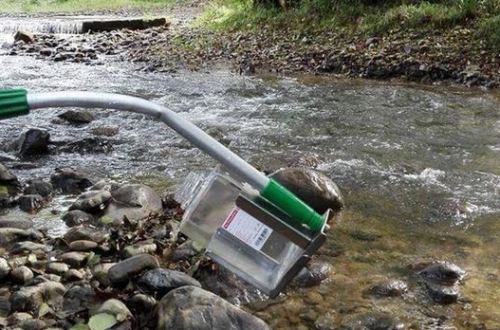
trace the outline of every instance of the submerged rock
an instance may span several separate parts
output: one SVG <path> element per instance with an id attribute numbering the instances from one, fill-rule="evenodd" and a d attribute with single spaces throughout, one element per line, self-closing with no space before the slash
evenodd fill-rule
<path id="1" fill-rule="evenodd" d="M 292 283 L 300 287 L 308 287 L 318 285 L 329 277 L 331 270 L 332 272 L 333 267 L 330 263 L 319 261 L 312 261 L 297 274 Z"/>
<path id="2" fill-rule="evenodd" d="M 465 277 L 466 273 L 465 271 L 453 263 L 446 261 L 438 261 L 429 265 L 419 272 L 419 275 L 427 281 L 430 281 L 438 284 L 447 285 L 452 285 L 455 283 L 461 281 Z"/>
<path id="3" fill-rule="evenodd" d="M 93 185 L 92 181 L 87 178 L 85 174 L 79 171 L 67 168 L 57 169 L 51 177 L 51 182 L 57 190 L 64 194 L 77 194 L 82 192 Z"/>
<path id="4" fill-rule="evenodd" d="M 22 134 L 17 143 L 17 150 L 18 154 L 22 157 L 31 156 L 36 156 L 40 155 L 47 154 L 49 150 L 48 148 L 50 136 L 50 134 L 46 131 L 38 129 L 30 129 Z"/>
<path id="5" fill-rule="evenodd" d="M 265 330 L 271 329 L 265 322 L 241 310 L 215 295 L 198 287 L 189 286 L 185 286 L 169 292 L 169 293 L 162 298 L 158 306 L 158 330 L 176 329 L 193 330 L 230 329 L 236 330 L 240 329 Z"/>
<path id="6" fill-rule="evenodd" d="M 35 194 L 37 195 L 24 195 L 20 196 L 18 200 L 19 206 L 20 209 L 26 212 L 35 212 L 42 208 L 44 204 L 44 200 L 42 196 Z"/>
<path id="7" fill-rule="evenodd" d="M 378 297 L 396 297 L 402 295 L 408 291 L 408 286 L 406 282 L 398 280 L 387 280 L 380 282 L 376 283 L 367 288 L 363 293 L 366 295 L 370 295 Z"/>
<path id="8" fill-rule="evenodd" d="M 371 312 L 347 317 L 342 321 L 342 329 L 349 330 L 402 330 L 406 328 L 405 325 L 396 318 L 388 314 L 375 312 Z"/>
<path id="9" fill-rule="evenodd" d="M 39 179 L 37 179 L 29 181 L 29 185 L 23 190 L 23 194 L 28 195 L 39 195 L 45 198 L 49 197 L 49 196 L 53 195 L 54 191 L 52 184 L 49 183 Z"/>
<path id="10" fill-rule="evenodd" d="M 437 284 L 436 283 L 426 282 L 425 285 L 432 300 L 439 304 L 445 305 L 450 304 L 456 303 L 460 296 L 460 291 L 458 285 L 456 284 L 449 286 Z"/>
<path id="11" fill-rule="evenodd" d="M 65 120 L 70 123 L 75 124 L 87 124 L 93 121 L 94 117 L 92 113 L 88 111 L 79 111 L 69 110 L 59 115 L 58 117 Z"/>

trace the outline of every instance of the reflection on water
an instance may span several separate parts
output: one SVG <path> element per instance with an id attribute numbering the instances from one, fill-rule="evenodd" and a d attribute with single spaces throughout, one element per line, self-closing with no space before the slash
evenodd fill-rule
<path id="1" fill-rule="evenodd" d="M 500 295 L 498 240 L 500 233 L 500 128 L 499 100 L 493 95 L 473 91 L 325 79 L 255 79 L 218 72 L 212 74 L 188 73 L 169 76 L 139 73 L 124 65 L 84 66 L 41 62 L 26 58 L 0 57 L 0 87 L 25 87 L 33 91 L 51 91 L 67 89 L 106 91 L 140 96 L 165 105 L 191 120 L 253 164 L 264 169 L 273 170 L 283 166 L 311 166 L 326 173 L 337 182 L 345 195 L 347 207 L 337 228 L 329 234 L 329 241 L 317 258 L 333 263 L 334 270 L 329 281 L 318 287 L 291 290 L 289 299 L 255 313 L 277 328 L 310 329 L 318 319 L 332 323 L 327 329 L 337 329 L 347 316 L 369 311 L 387 312 L 398 317 L 412 329 L 500 329 L 500 308 L 496 305 Z M 35 168 L 14 170 L 20 178 L 48 177 L 57 166 L 82 166 L 106 172 L 125 180 L 137 175 L 165 177 L 167 182 L 178 183 L 190 170 L 211 167 L 213 162 L 165 126 L 139 115 L 112 111 L 92 110 L 97 119 L 87 126 L 73 127 L 52 121 L 64 110 L 54 109 L 34 113 L 27 117 L 0 122 L 0 139 L 4 145 L 28 127 L 47 128 L 53 141 L 71 141 L 91 136 L 93 129 L 101 127 L 118 128 L 118 134 L 110 138 L 116 148 L 112 153 L 91 155 L 55 154 L 33 161 Z M 468 277 L 461 287 L 462 297 L 457 305 L 443 306 L 433 304 L 407 267 L 420 261 L 450 260 L 468 271 Z M 385 278 L 408 280 L 412 290 L 402 298 L 374 299 L 362 297 L 362 291 L 372 283 Z M 20 165 L 21 161 L 13 161 L 6 166 Z"/>

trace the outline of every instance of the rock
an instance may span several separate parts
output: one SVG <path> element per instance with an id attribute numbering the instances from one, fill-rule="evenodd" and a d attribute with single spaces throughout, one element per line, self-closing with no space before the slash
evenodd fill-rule
<path id="1" fill-rule="evenodd" d="M 151 269 L 159 268 L 159 264 L 156 258 L 148 254 L 140 254 L 124 260 L 116 264 L 109 269 L 108 273 L 108 277 L 112 285 L 117 286 L 121 286 L 128 283 L 130 277 L 137 275 L 146 270 Z"/>
<path id="2" fill-rule="evenodd" d="M 49 262 L 46 266 L 46 272 L 49 273 L 58 275 L 62 275 L 66 273 L 69 269 L 69 267 L 66 263 L 56 262 Z"/>
<path id="3" fill-rule="evenodd" d="M 196 280 L 184 273 L 178 271 L 161 268 L 156 268 L 148 271 L 141 276 L 137 283 L 137 287 L 143 292 L 152 295 L 156 294 L 158 298 L 162 297 L 170 291 L 179 287 L 188 285 L 192 286 L 201 287 L 201 284 Z"/>
<path id="4" fill-rule="evenodd" d="M 5 258 L 0 258 L 0 280 L 4 279 L 6 277 L 10 274 L 11 268 L 8 262 Z"/>
<path id="5" fill-rule="evenodd" d="M 51 176 L 51 182 L 57 190 L 59 190 L 64 194 L 77 194 L 82 192 L 94 184 L 81 172 L 72 169 L 64 168 L 62 169 L 56 169 L 56 173 Z"/>
<path id="6" fill-rule="evenodd" d="M 82 29 L 81 33 L 94 32 L 110 31 L 122 29 L 135 30 L 141 30 L 153 27 L 161 26 L 165 26 L 167 23 L 165 18 L 155 18 L 153 19 L 124 19 L 106 20 L 84 21 L 82 25 Z"/>
<path id="7" fill-rule="evenodd" d="M 53 54 L 53 50 L 49 48 L 44 48 L 40 50 L 39 53 L 42 56 L 51 56 Z"/>
<path id="8" fill-rule="evenodd" d="M 271 329 L 266 323 L 250 314 L 243 311 L 232 305 L 221 298 L 209 292 L 197 287 L 189 286 L 185 286 L 171 291 L 162 298 L 158 306 L 158 323 L 157 330 L 177 329 L 190 330 L 233 329 L 250 329 L 254 330 L 263 329 Z"/>
<path id="9" fill-rule="evenodd" d="M 76 141 L 70 142 L 63 146 L 58 149 L 59 152 L 74 153 L 84 154 L 95 153 L 108 153 L 113 151 L 113 146 L 110 141 L 97 137 L 92 137 L 90 138 L 86 138 Z"/>
<path id="10" fill-rule="evenodd" d="M 64 280 L 67 282 L 80 281 L 84 279 L 85 277 L 85 275 L 81 272 L 75 269 L 69 269 L 64 275 Z"/>
<path id="11" fill-rule="evenodd" d="M 292 283 L 297 286 L 302 287 L 307 287 L 319 285 L 323 281 L 328 278 L 332 269 L 332 265 L 326 262 L 318 261 L 312 261 L 304 268 L 297 274 Z"/>
<path id="12" fill-rule="evenodd" d="M 52 249 L 52 247 L 48 245 L 37 243 L 36 243 L 29 241 L 23 241 L 25 242 L 20 242 L 16 243 L 11 247 L 10 252 L 11 255 L 19 254 L 28 252 L 38 254 L 44 254 L 50 252 Z"/>
<path id="13" fill-rule="evenodd" d="M 35 285 L 37 286 L 28 286 L 20 288 L 18 291 L 12 293 L 9 300 L 13 311 L 29 311 L 34 309 L 37 310 L 44 301 L 53 305 L 59 302 L 66 291 L 65 287 L 60 283 L 49 281 Z"/>
<path id="14" fill-rule="evenodd" d="M 342 329 L 349 330 L 401 330 L 405 329 L 405 325 L 396 318 L 388 314 L 375 312 L 371 312 L 347 317 L 342 321 Z"/>
<path id="15" fill-rule="evenodd" d="M 419 272 L 419 275 L 427 281 L 433 282 L 437 284 L 448 285 L 452 285 L 457 282 L 462 280 L 465 277 L 466 273 L 463 269 L 452 263 L 447 261 L 438 261 L 429 265 Z"/>
<path id="16" fill-rule="evenodd" d="M 141 242 L 131 245 L 127 246 L 123 249 L 122 254 L 123 258 L 129 258 L 135 255 L 142 254 L 146 254 L 150 253 L 153 254 L 157 249 L 157 245 L 154 243 L 146 243 L 148 242 L 140 243 Z"/>
<path id="17" fill-rule="evenodd" d="M 109 137 L 114 136 L 118 134 L 119 130 L 118 128 L 110 127 L 96 127 L 92 129 L 92 134 L 98 136 L 105 136 Z"/>
<path id="18" fill-rule="evenodd" d="M 365 43 L 365 46 L 368 47 L 372 45 L 378 44 L 379 43 L 379 39 L 376 37 L 371 37 L 373 38 L 368 38 Z"/>
<path id="19" fill-rule="evenodd" d="M 82 252 L 68 252 L 61 255 L 60 258 L 63 262 L 69 265 L 70 267 L 75 268 L 79 268 L 83 266 L 87 263 L 87 259 L 89 255 L 88 253 Z"/>
<path id="20" fill-rule="evenodd" d="M 49 197 L 54 194 L 54 190 L 52 184 L 49 183 L 42 180 L 32 180 L 29 182 L 29 186 L 24 189 L 23 194 L 28 195 L 39 195 L 45 198 Z"/>
<path id="21" fill-rule="evenodd" d="M 50 134 L 46 131 L 38 129 L 30 129 L 23 133 L 17 142 L 17 150 L 18 154 L 22 157 L 43 155 L 48 153 L 49 149 L 48 149 Z"/>
<path id="22" fill-rule="evenodd" d="M 71 313 L 77 312 L 83 309 L 87 309 L 96 298 L 93 290 L 90 286 L 86 285 L 73 285 L 64 295 L 64 311 Z"/>
<path id="23" fill-rule="evenodd" d="M 79 251 L 86 252 L 91 251 L 95 249 L 99 246 L 96 242 L 85 240 L 78 240 L 70 243 L 69 248 L 73 251 Z"/>
<path id="24" fill-rule="evenodd" d="M 28 319 L 24 321 L 23 321 L 21 326 L 23 330 L 41 330 L 47 328 L 47 324 L 43 320 L 37 319 Z"/>
<path id="25" fill-rule="evenodd" d="M 154 310 L 157 304 L 156 298 L 140 293 L 134 295 L 127 300 L 127 304 L 133 312 L 134 311 L 141 312 Z"/>
<path id="26" fill-rule="evenodd" d="M 1 186 L 6 187 L 7 193 L 13 195 L 17 194 L 20 191 L 21 185 L 16 176 L 2 164 L 0 162 L 0 188 L 3 187 Z"/>
<path id="27" fill-rule="evenodd" d="M 188 260 L 199 253 L 193 247 L 193 241 L 189 240 L 187 240 L 187 241 L 181 244 L 175 249 L 170 257 L 170 261 L 176 262 L 184 260 Z"/>
<path id="28" fill-rule="evenodd" d="M 337 185 L 329 178 L 325 174 L 306 168 L 286 168 L 275 172 L 270 175 L 271 177 L 296 195 L 314 209 L 320 214 L 325 213 L 329 208 L 335 211 L 340 211 L 344 206 L 344 199 Z"/>
<path id="29" fill-rule="evenodd" d="M 79 225 L 83 223 L 88 223 L 93 221 L 95 219 L 92 215 L 80 210 L 71 210 L 66 213 L 62 218 L 62 219 L 66 224 L 67 226 L 71 227 Z"/>
<path id="30" fill-rule="evenodd" d="M 109 299 L 102 304 L 98 310 L 97 313 L 106 313 L 115 316 L 119 321 L 127 318 L 132 317 L 132 313 L 130 311 L 124 303 L 117 299 Z"/>
<path id="31" fill-rule="evenodd" d="M 27 283 L 30 280 L 34 278 L 34 274 L 32 270 L 29 268 L 25 266 L 21 266 L 17 268 L 16 268 L 11 271 L 11 277 L 13 281 L 13 282 L 23 284 Z"/>
<path id="32" fill-rule="evenodd" d="M 29 220 L 0 220 L 0 228 L 8 228 L 27 229 L 31 229 L 33 226 L 33 222 Z"/>
<path id="33" fill-rule="evenodd" d="M 39 240 L 44 237 L 39 231 L 33 230 L 27 230 L 15 228 L 0 228 L 0 246 L 4 246 L 15 243 L 15 242 L 28 240 L 35 241 Z"/>
<path id="34" fill-rule="evenodd" d="M 460 291 L 458 285 L 456 284 L 449 286 L 437 284 L 436 283 L 426 282 L 425 286 L 427 289 L 432 300 L 439 304 L 445 305 L 450 304 L 456 303 L 460 296 Z"/>
<path id="35" fill-rule="evenodd" d="M 34 318 L 28 313 L 15 313 L 13 314 L 7 318 L 7 325 L 11 326 L 18 325 L 26 321 L 32 320 Z"/>
<path id="36" fill-rule="evenodd" d="M 408 286 L 406 282 L 398 280 L 387 280 L 376 283 L 372 285 L 364 291 L 364 294 L 369 295 L 380 297 L 396 297 L 402 295 L 408 291 Z"/>
<path id="37" fill-rule="evenodd" d="M 34 37 L 32 33 L 27 31 L 18 31 L 14 36 L 14 40 L 17 41 L 22 41 L 27 44 L 32 43 L 33 43 L 34 39 Z"/>
<path id="38" fill-rule="evenodd" d="M 78 226 L 72 228 L 66 232 L 64 236 L 64 240 L 70 244 L 75 241 L 82 240 L 87 240 L 95 242 L 99 244 L 105 241 L 109 235 L 102 231 L 90 227 Z"/>
<path id="39" fill-rule="evenodd" d="M 111 198 L 111 194 L 109 191 L 102 190 L 98 191 L 89 191 L 79 195 L 75 202 L 70 206 L 69 210 L 80 210 L 89 213 L 96 213 L 102 211 L 107 205 Z"/>
<path id="40" fill-rule="evenodd" d="M 162 202 L 160 197 L 150 188 L 144 185 L 138 184 L 131 184 L 123 186 L 112 193 L 113 199 L 106 210 L 103 218 L 107 219 L 106 222 L 112 222 L 115 224 L 122 224 L 124 216 L 131 221 L 136 221 L 145 218 L 151 214 L 162 212 Z"/>
<path id="41" fill-rule="evenodd" d="M 103 287 L 109 287 L 112 285 L 110 280 L 108 276 L 108 273 L 110 268 L 116 264 L 113 263 L 103 263 L 95 266 L 92 270 L 92 274 L 93 278 L 97 280 Z"/>
<path id="42" fill-rule="evenodd" d="M 31 213 L 35 212 L 42 208 L 44 204 L 44 200 L 42 196 L 38 195 L 23 195 L 18 198 L 19 207 L 20 209 L 26 212 Z"/>
<path id="43" fill-rule="evenodd" d="M 318 317 L 314 323 L 315 327 L 315 329 L 320 330 L 334 330 L 338 329 L 336 319 L 330 313 L 326 313 L 326 314 L 319 317 Z"/>
<path id="44" fill-rule="evenodd" d="M 88 111 L 79 111 L 69 110 L 58 116 L 60 118 L 65 120 L 70 123 L 75 124 L 87 124 L 93 121 L 94 117 L 92 113 Z"/>

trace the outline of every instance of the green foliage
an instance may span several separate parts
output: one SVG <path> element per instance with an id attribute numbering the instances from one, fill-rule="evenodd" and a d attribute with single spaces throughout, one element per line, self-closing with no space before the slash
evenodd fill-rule
<path id="1" fill-rule="evenodd" d="M 490 18 L 480 23 L 478 31 L 478 35 L 486 40 L 488 46 L 500 52 L 500 14 Z"/>

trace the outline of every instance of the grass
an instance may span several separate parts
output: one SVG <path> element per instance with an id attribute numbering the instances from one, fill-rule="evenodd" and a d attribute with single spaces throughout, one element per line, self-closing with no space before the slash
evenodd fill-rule
<path id="1" fill-rule="evenodd" d="M 176 1 L 174 0 L 0 0 L 0 12 L 9 13 L 31 13 L 54 12 L 89 12 L 103 10 L 153 10 L 166 8 L 173 5 Z"/>

